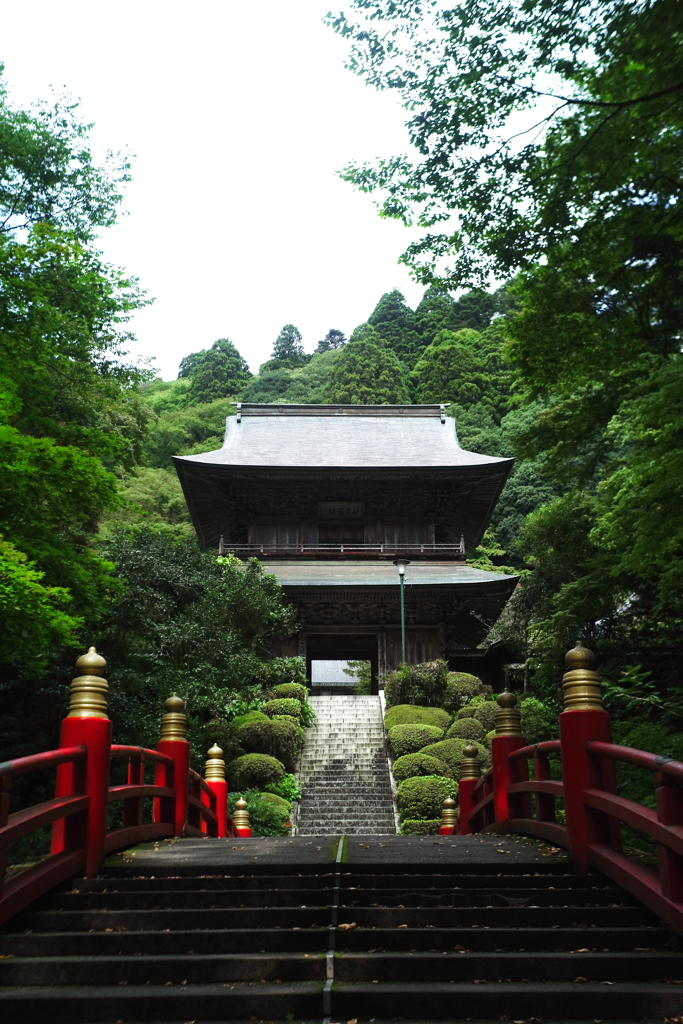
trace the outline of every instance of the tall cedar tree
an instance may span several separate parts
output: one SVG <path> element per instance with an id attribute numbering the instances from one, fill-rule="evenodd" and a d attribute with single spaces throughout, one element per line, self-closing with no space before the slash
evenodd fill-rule
<path id="1" fill-rule="evenodd" d="M 187 404 L 195 404 L 210 403 L 217 399 L 235 395 L 242 390 L 251 377 L 248 365 L 232 342 L 228 338 L 217 339 L 210 348 L 187 356 L 180 363 L 178 378 L 189 378 L 190 385 L 187 395 Z"/>
<path id="2" fill-rule="evenodd" d="M 410 402 L 410 389 L 408 377 L 397 357 L 384 340 L 371 326 L 366 324 L 355 329 L 348 344 L 342 349 L 331 370 L 325 399 L 331 403 L 368 404 L 406 404 Z"/>

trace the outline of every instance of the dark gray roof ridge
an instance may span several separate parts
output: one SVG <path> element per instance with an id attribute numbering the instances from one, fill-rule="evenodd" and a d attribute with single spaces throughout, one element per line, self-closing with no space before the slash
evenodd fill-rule
<path id="1" fill-rule="evenodd" d="M 330 416 L 363 416 L 368 417 L 407 416 L 412 418 L 439 417 L 450 404 L 376 405 L 358 405 L 342 403 L 333 404 L 243 403 L 230 403 L 236 406 L 238 415 L 247 416 L 309 416 L 313 417 Z"/>

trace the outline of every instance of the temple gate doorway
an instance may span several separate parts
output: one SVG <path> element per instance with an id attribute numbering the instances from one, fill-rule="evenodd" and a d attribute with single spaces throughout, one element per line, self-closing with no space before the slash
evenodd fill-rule
<path id="1" fill-rule="evenodd" d="M 371 665 L 372 693 L 377 695 L 379 666 L 378 649 L 378 637 L 377 633 L 345 634 L 309 634 L 306 639 L 306 662 L 307 678 L 313 680 L 312 662 L 369 661 Z M 353 681 L 349 677 L 349 688 L 345 691 L 337 687 L 336 692 L 353 693 Z M 312 692 L 323 692 L 312 684 Z"/>

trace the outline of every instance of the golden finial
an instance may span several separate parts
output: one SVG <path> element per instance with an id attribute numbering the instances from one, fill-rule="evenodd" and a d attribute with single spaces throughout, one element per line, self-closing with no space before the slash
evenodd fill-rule
<path id="1" fill-rule="evenodd" d="M 480 764 L 478 758 L 478 748 L 473 744 L 468 744 L 464 749 L 460 769 L 460 779 L 476 779 L 480 778 L 481 772 Z"/>
<path id="2" fill-rule="evenodd" d="M 441 824 L 441 828 L 449 828 L 454 830 L 457 823 L 457 814 L 455 801 L 450 795 L 443 801 L 443 807 Z"/>
<path id="3" fill-rule="evenodd" d="M 96 648 L 92 645 L 87 653 L 78 658 L 75 666 L 84 673 L 72 679 L 70 703 L 68 717 L 80 717 L 107 718 L 107 702 L 108 682 L 101 676 L 107 665 L 105 659 L 96 653 Z"/>
<path id="4" fill-rule="evenodd" d="M 184 713 L 185 707 L 185 701 L 174 693 L 173 695 L 165 701 L 164 706 L 167 712 L 162 716 L 160 740 L 186 740 L 187 736 L 187 719 Z"/>
<path id="5" fill-rule="evenodd" d="M 225 762 L 222 758 L 223 751 L 214 741 L 214 745 L 208 750 L 207 755 L 208 758 L 205 764 L 205 781 L 225 780 Z"/>
<path id="6" fill-rule="evenodd" d="M 595 656 L 593 652 L 584 646 L 582 642 L 578 641 L 573 649 L 566 653 L 565 662 L 567 670 L 563 677 L 564 703 L 565 710 L 577 710 L 598 709 L 602 708 L 600 681 L 598 673 L 594 670 Z"/>
<path id="7" fill-rule="evenodd" d="M 517 697 L 506 688 L 496 699 L 499 709 L 495 715 L 495 730 L 497 736 L 504 735 L 521 735 L 520 718 L 520 713 L 517 707 Z"/>
<path id="8" fill-rule="evenodd" d="M 237 829 L 243 828 L 246 829 L 250 829 L 250 823 L 249 814 L 247 808 L 247 802 L 241 796 L 236 802 L 233 817 L 234 824 Z"/>

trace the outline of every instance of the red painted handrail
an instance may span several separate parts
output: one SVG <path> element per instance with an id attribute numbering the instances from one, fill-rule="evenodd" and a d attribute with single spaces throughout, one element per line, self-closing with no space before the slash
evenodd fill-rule
<path id="1" fill-rule="evenodd" d="M 0 923 L 5 921 L 28 903 L 84 867 L 86 856 L 85 845 L 76 843 L 39 863 L 14 875 L 9 881 L 4 882 L 7 848 L 10 843 L 58 820 L 75 821 L 77 827 L 71 830 L 71 838 L 82 832 L 82 820 L 89 810 L 89 797 L 82 793 L 56 798 L 10 814 L 9 809 L 12 780 L 47 767 L 83 763 L 87 755 L 86 747 L 78 745 L 19 758 L 0 764 Z"/>

